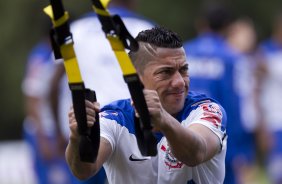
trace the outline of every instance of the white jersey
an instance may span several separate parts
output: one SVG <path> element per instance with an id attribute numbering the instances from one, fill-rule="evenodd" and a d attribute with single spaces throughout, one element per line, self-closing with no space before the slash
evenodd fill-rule
<path id="1" fill-rule="evenodd" d="M 123 79 L 123 75 L 118 62 L 111 47 L 102 30 L 101 25 L 97 17 L 94 13 L 90 14 L 72 23 L 71 30 L 74 40 L 74 47 L 80 70 L 86 88 L 89 88 L 95 91 L 101 107 L 115 100 L 127 98 L 130 98 L 130 94 L 127 86 Z M 109 13 L 116 14 L 121 16 L 128 30 L 134 38 L 142 30 L 151 28 L 153 24 L 139 17 L 135 14 L 125 9 L 119 8 L 111 8 Z M 63 88 L 61 91 L 60 114 L 60 120 L 62 124 L 62 129 L 67 138 L 69 136 L 68 117 L 68 113 L 71 103 L 71 93 L 68 86 L 66 75 L 62 83 Z"/>
<path id="2" fill-rule="evenodd" d="M 226 119 L 224 110 L 217 104 L 207 99 L 197 96 L 190 95 L 186 99 L 184 110 L 178 115 L 178 119 L 184 127 L 188 127 L 192 124 L 200 124 L 206 126 L 217 135 L 221 143 L 222 149 L 211 160 L 194 167 L 189 167 L 176 159 L 171 152 L 166 138 L 162 137 L 159 141 L 158 146 L 158 154 L 154 157 L 143 157 L 138 149 L 134 127 L 134 111 L 130 105 L 130 100 L 118 101 L 111 105 L 104 108 L 100 114 L 101 118 L 100 124 L 101 130 L 101 136 L 108 140 L 113 150 L 111 155 L 104 165 L 109 183 L 113 183 L 156 184 L 174 183 L 179 184 L 195 183 L 200 184 L 219 184 L 223 183 L 225 173 L 226 137 L 225 131 L 226 125 Z"/>

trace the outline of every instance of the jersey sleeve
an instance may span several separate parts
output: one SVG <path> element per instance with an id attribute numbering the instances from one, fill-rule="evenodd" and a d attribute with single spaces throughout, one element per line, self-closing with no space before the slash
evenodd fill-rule
<path id="1" fill-rule="evenodd" d="M 226 115 L 225 111 L 219 104 L 212 102 L 206 102 L 208 103 L 203 103 L 196 106 L 194 110 L 192 110 L 188 117 L 183 121 L 183 125 L 188 127 L 189 126 L 193 124 L 200 124 L 205 126 L 208 128 L 218 136 L 221 142 L 221 145 L 223 145 L 223 141 L 226 136 Z"/>
<path id="2" fill-rule="evenodd" d="M 114 112 L 110 112 L 104 111 L 106 112 L 102 112 L 98 115 L 100 115 L 100 136 L 108 140 L 111 145 L 113 151 L 114 149 L 115 151 L 117 136 L 120 125 L 117 123 L 118 119 L 118 114 Z"/>

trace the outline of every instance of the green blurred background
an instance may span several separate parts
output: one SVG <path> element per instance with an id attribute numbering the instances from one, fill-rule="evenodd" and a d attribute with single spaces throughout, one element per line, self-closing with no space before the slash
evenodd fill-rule
<path id="1" fill-rule="evenodd" d="M 0 52 L 1 62 L 0 73 L 1 91 L 0 100 L 1 104 L 0 117 L 0 140 L 20 139 L 22 123 L 24 116 L 24 110 L 21 89 L 21 83 L 24 73 L 24 68 L 27 56 L 33 45 L 36 44 L 42 34 L 44 26 L 42 20 L 46 17 L 41 10 L 48 4 L 48 0 L 16 0 L 8 1 L 0 0 L 0 20 L 1 24 L 0 35 Z M 140 4 L 137 11 L 146 17 L 177 32 L 182 36 L 183 40 L 191 39 L 195 35 L 194 22 L 200 11 L 201 7 L 213 3 L 221 2 L 218 0 L 179 0 L 175 1 L 167 0 L 140 0 Z M 261 40 L 269 36 L 271 25 L 271 21 L 275 13 L 282 8 L 282 0 L 221 0 L 231 8 L 233 12 L 239 15 L 248 15 L 253 19 L 258 33 L 258 39 Z M 84 13 L 91 11 L 91 1 L 64 0 L 65 7 L 70 13 L 72 19 L 76 19 Z"/>

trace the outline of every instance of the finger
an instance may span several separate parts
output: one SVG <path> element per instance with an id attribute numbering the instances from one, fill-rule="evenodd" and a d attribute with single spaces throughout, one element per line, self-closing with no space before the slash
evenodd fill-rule
<path id="1" fill-rule="evenodd" d="M 70 112 L 68 116 L 69 117 L 69 121 L 70 123 L 75 120 L 75 116 L 73 112 Z"/>
<path id="2" fill-rule="evenodd" d="M 157 95 L 157 94 L 156 90 L 154 90 L 144 89 L 143 92 L 145 96 L 148 96 L 155 95 L 153 96 Z"/>
<path id="3" fill-rule="evenodd" d="M 69 118 L 69 123 L 70 125 L 75 124 L 77 124 L 76 118 L 73 116 Z"/>
<path id="4" fill-rule="evenodd" d="M 68 117 L 71 118 L 69 117 L 73 116 L 74 112 L 73 107 L 72 105 L 69 110 Z"/>
<path id="5" fill-rule="evenodd" d="M 87 121 L 90 121 L 95 122 L 95 116 L 87 115 Z"/>
<path id="6" fill-rule="evenodd" d="M 86 108 L 86 112 L 88 116 L 90 116 L 95 117 L 96 115 L 96 111 L 94 109 L 90 108 Z"/>
<path id="7" fill-rule="evenodd" d="M 89 101 L 85 102 L 87 103 L 86 106 L 86 111 L 87 115 L 94 117 L 96 117 L 96 114 L 99 113 L 99 109 L 100 107 L 99 103 L 96 102 L 92 103 Z"/>
<path id="8" fill-rule="evenodd" d="M 144 92 L 144 96 L 147 104 L 149 103 L 153 104 L 154 103 L 159 102 L 159 97 L 156 91 L 154 90 L 145 90 Z"/>
<path id="9" fill-rule="evenodd" d="M 79 134 L 78 133 L 78 127 L 76 121 L 73 122 L 73 123 L 69 125 L 70 129 L 70 131 L 69 138 L 75 140 L 77 139 Z"/>
<path id="10" fill-rule="evenodd" d="M 87 127 L 89 127 L 89 128 L 93 126 L 94 125 L 94 121 L 87 121 Z"/>
<path id="11" fill-rule="evenodd" d="M 131 106 L 135 107 L 134 106 L 134 103 L 132 99 L 130 99 Z"/>
<path id="12" fill-rule="evenodd" d="M 88 100 L 85 100 L 85 103 L 86 107 L 94 108 L 94 106 L 92 102 Z"/>
<path id="13" fill-rule="evenodd" d="M 100 103 L 96 102 L 93 102 L 95 109 L 95 111 L 99 112 L 100 110 Z"/>
<path id="14" fill-rule="evenodd" d="M 97 102 L 90 102 L 89 100 L 85 100 L 85 103 L 86 107 L 92 108 L 93 109 L 98 112 L 100 111 L 100 104 Z"/>

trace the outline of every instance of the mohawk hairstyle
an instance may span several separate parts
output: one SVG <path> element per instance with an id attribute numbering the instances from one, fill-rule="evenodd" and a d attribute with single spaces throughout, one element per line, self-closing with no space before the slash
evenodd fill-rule
<path id="1" fill-rule="evenodd" d="M 181 38 L 174 32 L 167 29 L 163 27 L 154 27 L 154 28 L 146 30 L 140 32 L 135 39 L 140 44 L 150 44 L 152 48 L 156 49 L 157 47 L 164 48 L 170 48 L 174 49 L 181 48 L 183 45 Z M 151 56 L 146 53 L 144 49 L 140 48 L 139 47 L 138 51 L 130 51 L 129 54 L 130 57 L 139 74 L 143 75 L 143 72 L 146 65 L 150 61 L 151 57 Z"/>
<path id="2" fill-rule="evenodd" d="M 154 28 L 140 32 L 136 38 L 137 41 L 140 42 L 145 42 L 153 45 L 158 47 L 169 48 L 179 48 L 183 46 L 181 38 L 175 33 L 163 27 L 154 27 Z"/>

